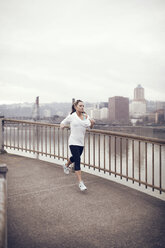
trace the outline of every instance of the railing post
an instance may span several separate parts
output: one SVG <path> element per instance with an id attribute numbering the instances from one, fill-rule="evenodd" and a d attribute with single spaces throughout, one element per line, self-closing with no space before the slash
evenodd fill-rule
<path id="1" fill-rule="evenodd" d="M 4 147 L 4 118 L 3 120 L 4 116 L 0 116 L 0 154 L 6 153 L 5 152 Z"/>
<path id="2" fill-rule="evenodd" d="M 7 248 L 7 184 L 6 179 L 7 169 L 8 171 L 6 164 L 0 164 L 0 221 L 0 248 Z"/>

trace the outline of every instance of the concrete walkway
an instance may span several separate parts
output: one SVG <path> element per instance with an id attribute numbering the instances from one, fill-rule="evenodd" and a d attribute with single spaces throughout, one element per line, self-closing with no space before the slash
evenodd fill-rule
<path id="1" fill-rule="evenodd" d="M 63 248 L 111 248 L 115 247 L 140 248 L 150 248 L 165 247 L 165 202 L 135 190 L 114 182 L 85 173 L 83 173 L 83 179 L 88 188 L 88 192 L 80 192 L 78 188 L 75 174 L 71 172 L 68 176 L 64 174 L 61 166 L 47 162 L 31 159 L 24 157 L 6 154 L 7 155 L 0 155 L 0 163 L 6 163 L 9 169 L 8 174 L 8 248 Z"/>

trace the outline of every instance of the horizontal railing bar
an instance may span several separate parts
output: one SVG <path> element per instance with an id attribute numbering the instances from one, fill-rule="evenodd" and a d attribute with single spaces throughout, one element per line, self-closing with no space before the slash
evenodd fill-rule
<path id="1" fill-rule="evenodd" d="M 118 132 L 109 131 L 105 130 L 93 129 L 88 129 L 87 132 L 98 134 L 108 135 L 113 136 L 126 138 L 135 140 L 144 141 L 148 143 L 163 144 L 165 144 L 165 139 L 161 139 L 153 138 L 142 136 L 134 135 L 126 133 Z M 36 125 L 43 126 L 47 126 L 58 127 L 61 125 L 57 124 L 54 124 L 38 122 L 24 121 L 20 120 L 8 119 L 4 118 L 3 120 L 9 122 L 22 123 Z M 64 127 L 69 129 L 69 126 Z"/>
<path id="2" fill-rule="evenodd" d="M 133 140 L 146 141 L 144 142 L 150 143 L 165 144 L 165 139 L 161 139 L 153 138 L 142 136 L 134 135 L 126 133 L 122 133 L 110 131 L 105 130 L 93 129 L 91 130 L 87 130 L 87 132 L 96 133 L 103 134 L 103 135 L 105 134 L 106 135 L 119 137 L 123 138 L 127 138 Z"/>
<path id="3" fill-rule="evenodd" d="M 9 119 L 4 118 L 3 120 L 7 122 L 18 123 L 22 123 L 35 125 L 46 126 L 58 127 L 61 125 L 57 124 L 46 123 L 42 122 L 44 123 L 40 122 L 28 121 L 19 120 Z"/>

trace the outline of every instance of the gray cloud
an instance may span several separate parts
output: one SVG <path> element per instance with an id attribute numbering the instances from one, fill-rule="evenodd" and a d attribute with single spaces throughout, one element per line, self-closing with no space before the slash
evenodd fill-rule
<path id="1" fill-rule="evenodd" d="M 161 100 L 165 100 L 165 89 L 164 85 L 165 71 L 165 47 L 164 49 L 165 39 L 164 29 L 165 21 L 165 4 L 164 0 L 151 1 L 143 0 L 116 0 L 118 1 L 106 0 L 102 1 L 98 0 L 82 1 L 76 0 L 72 1 L 40 0 L 30 1 L 20 0 L 11 0 L 9 1 L 1 0 L 0 7 L 0 80 L 1 102 L 14 101 L 33 101 L 36 95 L 40 95 L 41 101 L 45 102 L 56 101 L 70 101 L 72 97 L 81 98 L 87 101 L 107 101 L 108 97 L 116 95 L 123 95 L 132 98 L 134 88 L 140 82 L 145 89 L 147 99 Z"/>

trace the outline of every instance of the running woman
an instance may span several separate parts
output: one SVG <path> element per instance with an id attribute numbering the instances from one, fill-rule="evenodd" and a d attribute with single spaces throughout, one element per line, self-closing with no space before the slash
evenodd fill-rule
<path id="1" fill-rule="evenodd" d="M 63 128 L 67 125 L 70 124 L 71 133 L 70 134 L 69 141 L 69 145 L 72 156 L 69 158 L 67 162 L 63 164 L 64 173 L 69 175 L 69 165 L 73 163 L 75 163 L 75 172 L 79 182 L 79 187 L 81 191 L 83 191 L 87 189 L 87 188 L 82 180 L 80 164 L 81 158 L 80 158 L 84 148 L 84 143 L 86 128 L 92 128 L 94 124 L 94 120 L 90 119 L 88 115 L 84 112 L 84 105 L 83 101 L 79 100 L 77 100 L 72 106 L 72 112 L 61 122 L 60 127 Z"/>

